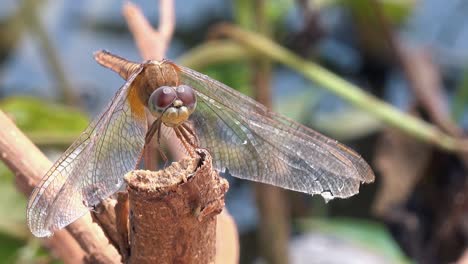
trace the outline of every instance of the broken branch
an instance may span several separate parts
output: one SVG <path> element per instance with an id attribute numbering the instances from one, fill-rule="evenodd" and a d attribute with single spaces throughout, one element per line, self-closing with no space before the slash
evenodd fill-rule
<path id="1" fill-rule="evenodd" d="M 42 153 L 15 125 L 1 110 L 0 112 L 0 123 L 2 128 L 0 131 L 0 157 L 15 175 L 15 179 L 19 190 L 27 196 L 31 193 L 34 187 L 38 184 L 42 177 L 48 171 L 52 164 Z M 116 263 L 120 262 L 120 257 L 115 249 L 110 245 L 100 229 L 96 224 L 92 223 L 90 215 L 86 215 L 69 226 L 67 230 L 57 231 L 52 238 L 47 239 L 47 244 L 65 261 L 82 259 L 86 252 L 88 258 L 98 261 L 97 263 Z M 74 239 L 68 239 L 70 234 Z"/>
<path id="2" fill-rule="evenodd" d="M 179 162 L 174 163 L 165 169 L 157 172 L 147 171 L 132 171 L 125 176 L 130 204 L 130 252 L 129 263 L 213 263 L 216 255 L 216 215 L 222 211 L 224 206 L 224 196 L 228 188 L 228 184 L 226 180 L 220 177 L 212 167 L 211 157 L 206 150 L 197 151 L 201 158 L 187 158 Z"/>

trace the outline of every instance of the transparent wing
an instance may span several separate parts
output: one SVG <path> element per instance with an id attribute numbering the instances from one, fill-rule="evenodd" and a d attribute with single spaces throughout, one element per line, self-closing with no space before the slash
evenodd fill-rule
<path id="1" fill-rule="evenodd" d="M 367 163 L 356 153 L 343 145 L 285 117 L 270 111 L 265 107 L 252 99 L 204 75 L 178 65 L 180 72 L 180 81 L 193 87 L 197 93 L 197 108 L 189 119 L 199 138 L 201 147 L 207 148 L 213 156 L 213 161 L 216 168 L 222 171 L 227 168 L 230 174 L 237 177 L 270 184 L 284 188 L 311 194 L 321 194 L 325 199 L 342 198 L 348 197 L 358 192 L 360 183 L 373 181 L 374 175 Z"/>
<path id="2" fill-rule="evenodd" d="M 83 215 L 91 208 L 117 191 L 122 186 L 124 174 L 134 168 L 144 145 L 144 140 L 147 128 L 143 105 L 135 105 L 135 88 L 131 86 L 141 69 L 140 68 L 117 93 L 104 112 L 99 118 L 95 120 L 49 170 L 40 183 L 34 190 L 30 198 L 27 211 L 28 224 L 33 234 L 40 237 L 49 236 L 56 230 L 63 228 Z"/>

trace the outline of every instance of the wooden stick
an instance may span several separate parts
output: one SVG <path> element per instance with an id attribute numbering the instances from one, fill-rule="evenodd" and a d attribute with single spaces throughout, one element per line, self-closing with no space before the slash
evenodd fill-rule
<path id="1" fill-rule="evenodd" d="M 131 248 L 130 252 L 129 263 L 214 263 L 216 252 L 216 215 L 220 213 L 224 206 L 224 196 L 228 188 L 228 184 L 226 180 L 220 177 L 212 167 L 211 157 L 206 150 L 198 150 L 199 158 L 187 158 L 179 162 L 175 162 L 164 170 L 156 172 L 146 171 L 132 171 L 125 176 L 130 204 L 130 242 Z"/>
<path id="2" fill-rule="evenodd" d="M 152 27 L 139 8 L 132 4 L 128 4 L 124 5 L 123 13 L 143 59 L 155 59 L 159 60 L 165 57 L 165 54 L 171 40 L 175 25 L 174 6 L 173 0 L 160 0 L 160 21 L 157 30 Z M 216 243 L 216 263 L 231 264 L 238 263 L 239 255 L 239 246 L 236 226 L 231 216 L 224 210 L 218 217 L 218 227 Z M 179 148 L 181 144 L 174 135 L 169 138 L 167 144 L 174 159 L 181 160 L 186 154 Z M 150 147 L 145 155 L 150 157 L 151 153 L 156 153 L 156 149 L 150 146 Z M 133 248 L 132 253 L 135 254 L 137 249 Z M 163 262 L 158 259 L 158 264 Z"/>
<path id="3" fill-rule="evenodd" d="M 0 153 L 0 157 L 15 175 L 15 179 L 19 190 L 23 193 L 28 196 L 39 182 L 42 177 L 52 165 L 52 164 L 41 152 L 15 125 L 1 110 L 0 113 Z M 73 223 L 65 230 L 56 232 L 52 238 L 46 239 L 46 244 L 51 247 L 54 252 L 67 263 L 82 262 L 83 256 L 87 254 L 87 259 L 95 260 L 99 263 L 116 263 L 120 262 L 120 257 L 115 249 L 110 245 L 100 229 L 96 224 L 92 223 L 89 213 L 87 216 Z M 79 249 L 80 245 L 83 250 Z"/>

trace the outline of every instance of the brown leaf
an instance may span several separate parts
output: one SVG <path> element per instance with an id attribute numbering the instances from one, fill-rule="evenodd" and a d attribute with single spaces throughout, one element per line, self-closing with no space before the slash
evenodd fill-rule
<path id="1" fill-rule="evenodd" d="M 375 165 L 381 176 L 382 181 L 379 187 L 375 201 L 373 205 L 373 212 L 379 216 L 387 216 L 391 210 L 406 202 L 414 187 L 421 178 L 431 156 L 431 146 L 416 140 L 400 132 L 393 129 L 387 129 L 379 140 L 374 161 Z"/>

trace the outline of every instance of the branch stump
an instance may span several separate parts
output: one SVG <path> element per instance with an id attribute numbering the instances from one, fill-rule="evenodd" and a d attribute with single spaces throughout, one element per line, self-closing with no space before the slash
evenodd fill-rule
<path id="1" fill-rule="evenodd" d="M 224 196 L 228 188 L 228 184 L 226 180 L 220 177 L 212 167 L 212 159 L 207 151 L 201 149 L 196 151 L 200 158 L 187 158 L 179 162 L 175 162 L 165 169 L 157 172 L 138 170 L 132 171 L 125 176 L 129 195 L 130 215 L 129 241 L 130 245 L 129 263 L 214 263 L 216 252 L 216 216 L 224 209 Z"/>

